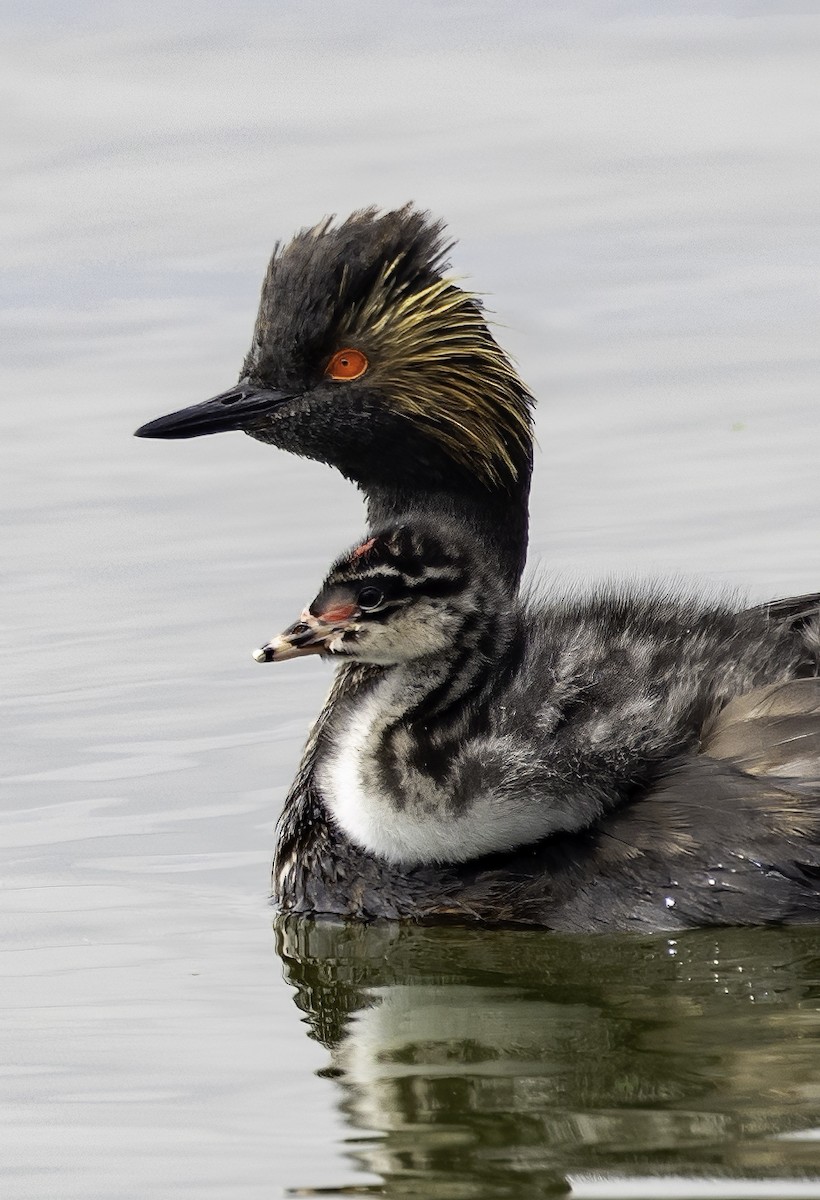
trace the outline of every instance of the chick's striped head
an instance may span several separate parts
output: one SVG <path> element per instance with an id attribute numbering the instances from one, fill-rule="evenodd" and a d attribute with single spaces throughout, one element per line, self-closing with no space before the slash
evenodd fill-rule
<path id="1" fill-rule="evenodd" d="M 315 599 L 303 613 L 300 622 L 323 640 L 323 652 L 387 666 L 442 652 L 468 639 L 487 606 L 494 607 L 495 592 L 480 564 L 478 548 L 457 529 L 437 528 L 425 521 L 378 530 L 336 560 Z"/>

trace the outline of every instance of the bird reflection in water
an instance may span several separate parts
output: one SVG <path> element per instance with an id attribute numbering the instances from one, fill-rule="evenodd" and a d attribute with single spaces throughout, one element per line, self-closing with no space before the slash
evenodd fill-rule
<path id="1" fill-rule="evenodd" d="M 355 1170 L 377 1176 L 379 1184 L 343 1190 L 406 1197 L 513 1197 L 559 1193 L 592 1194 L 590 1180 L 665 1177 L 698 1179 L 698 1195 L 710 1195 L 707 1178 L 802 1180 L 817 1173 L 817 1141 L 809 1135 L 820 1123 L 820 956 L 815 932 L 728 929 L 666 937 L 574 937 L 526 931 L 386 924 L 343 924 L 284 915 L 275 922 L 277 949 L 312 1036 L 330 1051 L 326 1074 L 340 1090 L 339 1105 L 354 1132 L 346 1151 Z"/>

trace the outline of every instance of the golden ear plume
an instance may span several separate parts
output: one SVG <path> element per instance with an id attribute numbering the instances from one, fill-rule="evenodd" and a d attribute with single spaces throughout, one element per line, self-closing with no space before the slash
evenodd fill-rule
<path id="1" fill-rule="evenodd" d="M 510 360 L 491 336 L 478 299 L 449 279 L 438 279 L 418 291 L 396 281 L 397 260 L 384 268 L 368 296 L 358 304 L 339 334 L 348 344 L 365 346 L 373 368 L 369 374 L 396 408 L 445 446 L 450 456 L 491 487 L 512 485 L 528 458 L 532 440 L 532 400 Z"/>

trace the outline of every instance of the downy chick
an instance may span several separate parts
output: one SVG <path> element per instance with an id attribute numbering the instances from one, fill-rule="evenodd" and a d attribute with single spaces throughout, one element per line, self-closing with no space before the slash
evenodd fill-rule
<path id="1" fill-rule="evenodd" d="M 478 547 L 456 527 L 418 522 L 377 531 L 335 563 L 317 597 L 295 624 L 254 654 L 259 661 L 278 661 L 314 653 L 383 667 L 369 683 L 339 704 L 321 734 L 316 775 L 321 798 L 335 822 L 355 844 L 396 866 L 462 862 L 594 828 L 615 809 L 651 802 L 654 793 L 723 737 L 722 760 L 747 742 L 756 705 L 783 702 L 783 685 L 789 685 L 791 707 L 805 708 L 799 752 L 783 764 L 781 738 L 776 734 L 756 747 L 777 775 L 797 773 L 806 789 L 806 813 L 817 825 L 820 814 L 820 684 L 816 677 L 817 657 L 809 632 L 794 632 L 759 609 L 737 613 L 724 605 L 654 593 L 603 591 L 589 598 L 514 600 Z"/>

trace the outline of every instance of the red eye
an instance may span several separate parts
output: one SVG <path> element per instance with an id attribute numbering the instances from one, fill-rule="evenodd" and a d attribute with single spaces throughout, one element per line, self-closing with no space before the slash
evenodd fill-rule
<path id="1" fill-rule="evenodd" d="M 353 380 L 360 377 L 367 371 L 369 363 L 367 358 L 363 352 L 353 348 L 338 350 L 330 360 L 325 370 L 325 375 L 333 380 L 342 381 Z"/>

